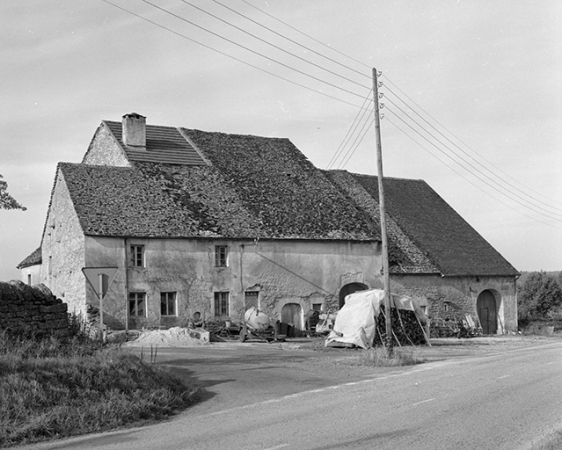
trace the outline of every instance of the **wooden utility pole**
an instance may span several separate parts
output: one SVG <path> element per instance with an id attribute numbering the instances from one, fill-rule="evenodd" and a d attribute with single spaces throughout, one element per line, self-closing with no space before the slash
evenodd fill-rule
<path id="1" fill-rule="evenodd" d="M 388 247 L 386 228 L 386 215 L 383 179 L 382 147 L 381 138 L 379 109 L 378 78 L 378 74 L 376 68 L 372 68 L 373 82 L 374 106 L 377 150 L 377 168 L 378 178 L 379 200 L 382 246 L 383 275 L 385 296 L 384 298 L 385 314 L 386 336 L 386 347 L 388 356 L 392 356 L 393 352 L 393 339 L 391 317 L 391 299 L 389 270 Z"/>

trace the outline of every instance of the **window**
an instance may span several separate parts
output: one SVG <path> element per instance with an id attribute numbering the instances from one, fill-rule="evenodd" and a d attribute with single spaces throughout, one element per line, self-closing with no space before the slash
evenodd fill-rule
<path id="1" fill-rule="evenodd" d="M 27 284 L 31 286 L 32 282 L 32 276 L 33 275 L 29 274 L 27 276 Z"/>
<path id="2" fill-rule="evenodd" d="M 313 310 L 316 311 L 321 311 L 322 309 L 322 303 L 313 303 Z"/>
<path id="3" fill-rule="evenodd" d="M 228 246 L 224 245 L 218 245 L 220 246 L 215 246 L 215 266 L 218 267 L 225 267 L 227 266 L 228 258 Z"/>
<path id="4" fill-rule="evenodd" d="M 259 291 L 246 291 L 245 294 L 245 310 L 247 310 L 251 308 L 251 307 L 255 307 L 257 310 L 259 307 Z"/>
<path id="5" fill-rule="evenodd" d="M 130 265 L 133 267 L 143 267 L 145 266 L 144 261 L 144 246 L 142 245 L 131 245 L 130 248 Z"/>
<path id="6" fill-rule="evenodd" d="M 161 316 L 176 316 L 177 307 L 176 302 L 176 292 L 161 292 Z"/>
<path id="7" fill-rule="evenodd" d="M 229 314 L 229 292 L 215 292 L 214 296 L 215 306 L 215 317 L 228 316 Z"/>
<path id="8" fill-rule="evenodd" d="M 142 292 L 130 292 L 129 295 L 129 316 L 132 317 L 138 317 L 136 318 L 146 317 L 146 293 Z"/>

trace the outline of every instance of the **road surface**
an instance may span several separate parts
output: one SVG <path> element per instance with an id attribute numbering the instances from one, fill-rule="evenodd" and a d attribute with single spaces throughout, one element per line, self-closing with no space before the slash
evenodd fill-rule
<path id="1" fill-rule="evenodd" d="M 410 449 L 423 450 L 451 449 L 508 450 L 529 448 L 530 443 L 562 427 L 562 343 L 556 342 L 540 346 L 464 359 L 433 362 L 411 367 L 388 370 L 366 377 L 362 376 L 334 385 L 319 384 L 284 395 L 275 394 L 236 405 L 213 397 L 212 408 L 205 402 L 188 410 L 171 421 L 147 427 L 35 445 L 26 448 L 46 450 L 63 449 L 97 450 L 238 449 L 251 450 L 306 449 Z"/>

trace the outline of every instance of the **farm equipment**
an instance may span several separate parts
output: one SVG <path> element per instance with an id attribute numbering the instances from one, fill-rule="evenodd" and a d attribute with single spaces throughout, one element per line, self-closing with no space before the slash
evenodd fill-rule
<path id="1" fill-rule="evenodd" d="M 337 313 L 338 312 L 331 312 L 329 309 L 327 312 L 313 311 L 310 313 L 306 320 L 306 327 L 307 333 L 309 337 L 322 336 L 328 335 L 333 328 L 334 323 Z"/>
<path id="2" fill-rule="evenodd" d="M 459 329 L 457 338 L 466 338 L 482 336 L 482 328 L 476 326 L 472 317 L 470 314 L 466 314 L 464 319 L 459 320 L 458 325 Z"/>
<path id="3" fill-rule="evenodd" d="M 282 334 L 279 334 L 277 328 L 272 325 L 268 315 L 260 311 L 254 307 L 249 308 L 244 315 L 244 323 L 240 330 L 239 336 L 241 342 L 252 341 L 264 342 L 285 341 L 286 335 Z"/>

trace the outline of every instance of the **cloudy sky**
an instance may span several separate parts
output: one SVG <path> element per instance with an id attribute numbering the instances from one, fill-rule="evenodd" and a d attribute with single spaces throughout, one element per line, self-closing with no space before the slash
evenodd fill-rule
<path id="1" fill-rule="evenodd" d="M 555 0 L 429 0 L 421 2 L 389 0 L 109 0 L 130 13 L 101 0 L 8 0 L 0 2 L 0 172 L 8 183 L 10 192 L 28 211 L 0 211 L 0 281 L 20 277 L 15 266 L 39 246 L 57 162 L 80 162 L 101 119 L 120 120 L 124 113 L 136 112 L 147 116 L 147 123 L 225 132 L 289 138 L 319 168 L 339 168 L 366 174 L 376 174 L 375 135 L 371 124 L 372 104 L 368 99 L 372 66 L 382 71 L 382 138 L 385 176 L 424 179 L 519 270 L 562 270 L 562 35 L 562 2 Z"/>

